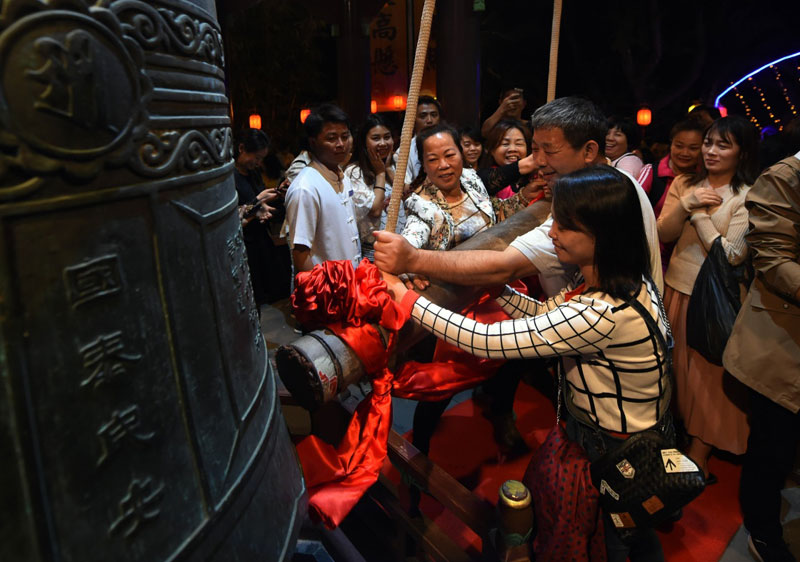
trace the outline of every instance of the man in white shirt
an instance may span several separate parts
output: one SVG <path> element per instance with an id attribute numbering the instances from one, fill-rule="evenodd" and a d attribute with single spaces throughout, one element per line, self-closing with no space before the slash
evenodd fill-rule
<path id="1" fill-rule="evenodd" d="M 438 101 L 431 96 L 423 95 L 418 97 L 417 114 L 415 120 L 414 131 L 414 135 L 411 140 L 408 164 L 405 173 L 404 182 L 408 187 L 418 175 L 421 169 L 421 163 L 416 144 L 416 135 L 422 131 L 438 125 L 441 119 L 441 107 Z M 397 163 L 397 153 L 395 153 L 395 166 Z"/>
<path id="2" fill-rule="evenodd" d="M 289 186 L 286 196 L 286 224 L 289 232 L 288 241 L 291 248 L 294 273 L 310 270 L 316 265 L 328 260 L 350 260 L 355 268 L 361 260 L 360 241 L 352 198 L 352 190 L 341 169 L 352 149 L 352 140 L 348 117 L 337 105 L 325 104 L 312 111 L 304 125 L 311 157 L 309 165 L 302 169 Z"/>
<path id="3" fill-rule="evenodd" d="M 538 274 L 544 289 L 549 295 L 555 294 L 567 285 L 574 275 L 573 269 L 559 261 L 548 233 L 552 223 L 552 217 L 535 229 L 517 238 L 504 251 L 478 250 L 455 252 L 440 252 L 415 249 L 400 236 L 386 232 L 376 233 L 375 263 L 382 270 L 394 273 L 415 273 L 457 284 L 487 286 L 498 285 L 516 279 Z M 556 99 L 537 109 L 532 118 L 534 144 L 538 147 L 536 162 L 551 189 L 560 176 L 591 165 L 608 163 L 603 151 L 607 120 L 593 103 L 582 98 L 568 97 Z M 637 189 L 651 256 L 651 273 L 657 287 L 663 291 L 663 280 L 655 217 L 646 194 L 634 179 L 630 177 Z"/>

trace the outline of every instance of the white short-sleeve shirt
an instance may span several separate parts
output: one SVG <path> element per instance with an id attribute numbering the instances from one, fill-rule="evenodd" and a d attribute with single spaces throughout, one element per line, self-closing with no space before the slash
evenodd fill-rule
<path id="1" fill-rule="evenodd" d="M 288 188 L 285 201 L 289 244 L 293 249 L 297 244 L 310 248 L 312 263 L 316 265 L 328 260 L 350 260 L 356 268 L 361 259 L 360 242 L 352 197 L 353 191 L 349 180 L 345 176 L 342 182 L 343 188 L 341 193 L 337 193 L 328 181 L 311 165 L 302 170 Z"/>
<path id="2" fill-rule="evenodd" d="M 540 273 L 540 283 L 548 296 L 553 296 L 570 283 L 577 269 L 571 265 L 561 263 L 558 259 L 551 239 L 548 234 L 553 221 L 551 215 L 542 225 L 516 238 L 510 245 L 518 250 L 530 260 Z M 652 278 L 659 290 L 663 295 L 663 275 L 655 214 L 645 192 L 639 184 L 630 174 L 623 170 L 618 170 L 630 178 L 636 188 L 640 201 L 645 230 L 649 246 Z"/>

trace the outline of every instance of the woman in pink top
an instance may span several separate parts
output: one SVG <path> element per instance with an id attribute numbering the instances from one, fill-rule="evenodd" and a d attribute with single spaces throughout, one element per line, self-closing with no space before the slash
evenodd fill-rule
<path id="1" fill-rule="evenodd" d="M 636 124 L 630 120 L 612 116 L 608 121 L 608 129 L 605 139 L 605 155 L 610 160 L 613 167 L 621 169 L 629 173 L 632 177 L 637 178 L 644 165 L 642 159 L 634 152 L 640 145 L 640 135 Z"/>
<path id="2" fill-rule="evenodd" d="M 697 173 L 700 166 L 701 151 L 705 126 L 696 120 L 686 119 L 675 124 L 670 131 L 670 153 L 662 159 L 655 168 L 648 164 L 642 170 L 638 178 L 639 183 L 648 195 L 653 207 L 656 217 L 660 215 L 670 186 L 675 177 L 682 174 L 692 174 Z M 662 259 L 662 264 L 667 262 Z"/>
<path id="3" fill-rule="evenodd" d="M 674 179 L 681 174 L 695 174 L 700 170 L 701 152 L 704 133 L 706 126 L 694 119 L 686 119 L 673 126 L 670 132 L 670 153 L 660 161 L 655 169 L 649 164 L 644 166 L 638 178 L 640 184 L 647 193 L 657 219 L 660 215 L 670 187 Z M 675 244 L 659 241 L 661 260 L 664 273 L 665 273 Z"/>
<path id="4" fill-rule="evenodd" d="M 687 309 L 696 278 L 713 242 L 719 237 L 729 262 L 734 265 L 741 263 L 748 257 L 745 236 L 748 226 L 748 212 L 744 205 L 746 193 L 757 174 L 757 133 L 752 124 L 742 117 L 734 116 L 715 121 L 706 134 L 701 148 L 705 168 L 699 174 L 678 176 L 672 184 L 657 224 L 660 239 L 665 242 L 677 241 L 665 277 L 665 305 L 674 336 L 673 352 L 677 410 L 691 438 L 688 453 L 708 475 L 707 462 L 713 447 L 739 454 L 745 453 L 749 430 L 745 407 L 746 389 L 719 366 L 712 364 L 686 344 Z"/>

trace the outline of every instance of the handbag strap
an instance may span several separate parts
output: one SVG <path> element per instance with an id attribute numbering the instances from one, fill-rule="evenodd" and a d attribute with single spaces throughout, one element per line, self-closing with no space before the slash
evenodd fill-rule
<path id="1" fill-rule="evenodd" d="M 565 370 L 563 364 L 563 360 L 559 358 L 558 365 L 558 370 L 557 401 L 556 412 L 557 416 L 556 421 L 556 425 L 560 424 L 561 419 L 562 397 L 563 387 L 565 376 Z"/>
<path id="2" fill-rule="evenodd" d="M 668 411 L 668 406 L 674 386 L 674 381 L 672 353 L 674 346 L 674 340 L 661 295 L 655 283 L 648 277 L 647 282 L 651 287 L 656 296 L 659 314 L 663 320 L 666 328 L 666 339 L 661 332 L 656 321 L 645 308 L 637 299 L 639 292 L 630 299 L 628 303 L 631 307 L 639 313 L 648 328 L 648 330 L 656 339 L 664 355 L 665 361 L 665 367 L 670 388 L 667 403 L 656 425 L 657 426 L 661 424 L 665 415 Z"/>
<path id="3" fill-rule="evenodd" d="M 652 286 L 653 291 L 656 295 L 659 315 L 663 318 L 665 325 L 667 334 L 665 338 L 658 326 L 656 321 L 638 300 L 638 291 L 627 303 L 639 313 L 651 333 L 657 340 L 669 362 L 671 368 L 671 352 L 674 347 L 674 340 L 661 295 L 658 288 L 652 280 L 648 278 L 647 283 Z"/>

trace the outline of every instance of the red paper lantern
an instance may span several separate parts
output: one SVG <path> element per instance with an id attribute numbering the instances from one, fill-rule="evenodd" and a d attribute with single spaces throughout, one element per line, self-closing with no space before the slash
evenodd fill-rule
<path id="1" fill-rule="evenodd" d="M 300 112 L 300 117 L 301 123 L 304 123 L 308 116 L 310 115 L 311 111 L 310 109 L 302 109 Z"/>
<path id="2" fill-rule="evenodd" d="M 250 128 L 255 129 L 261 129 L 261 116 L 258 114 L 251 114 L 249 117 L 249 124 Z"/>
<path id="3" fill-rule="evenodd" d="M 652 121 L 652 114 L 649 108 L 644 107 L 639 109 L 637 113 L 637 124 L 644 127 L 649 125 Z"/>
<path id="4" fill-rule="evenodd" d="M 403 110 L 406 106 L 406 101 L 405 97 L 400 95 L 395 95 L 397 96 L 392 96 L 391 101 L 392 107 L 396 110 Z"/>
<path id="5" fill-rule="evenodd" d="M 377 113 L 377 104 L 376 100 L 371 100 L 370 109 L 371 113 Z"/>

